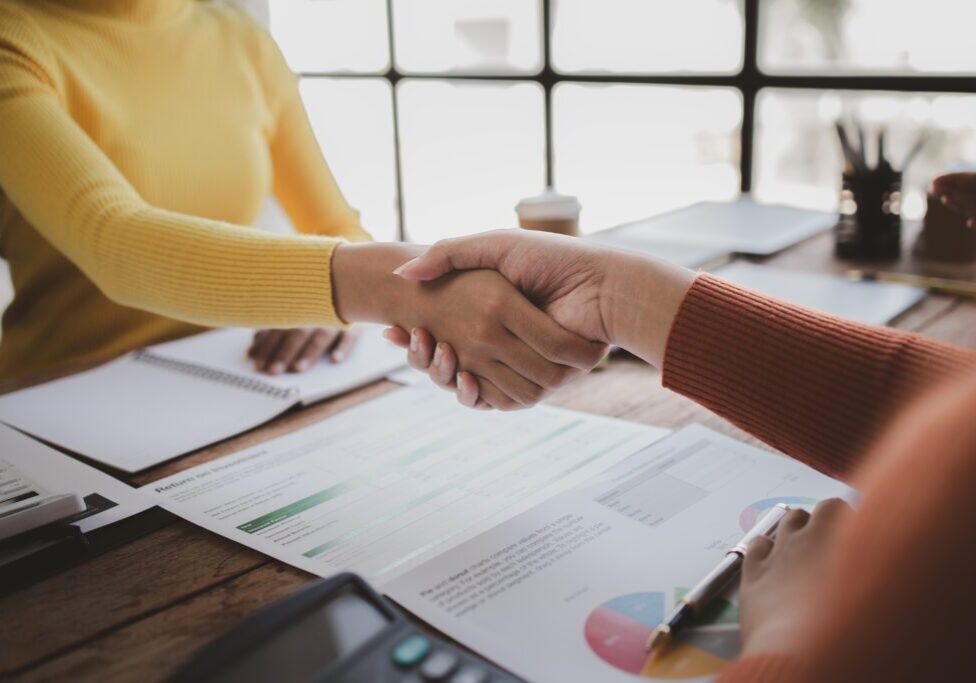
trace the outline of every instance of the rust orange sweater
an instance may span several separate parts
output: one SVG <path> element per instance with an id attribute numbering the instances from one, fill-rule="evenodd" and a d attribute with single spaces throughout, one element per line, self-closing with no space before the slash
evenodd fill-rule
<path id="1" fill-rule="evenodd" d="M 827 473 L 847 480 L 864 492 L 860 507 L 837 535 L 818 619 L 809 624 L 806 650 L 794 656 L 753 655 L 740 659 L 723 674 L 721 682 L 976 680 L 976 654 L 971 647 L 971 621 L 976 613 L 976 460 L 976 353 L 899 331 L 856 324 L 780 302 L 705 275 L 696 280 L 683 303 L 670 334 L 664 367 L 664 385 L 692 398 L 775 447 Z"/>

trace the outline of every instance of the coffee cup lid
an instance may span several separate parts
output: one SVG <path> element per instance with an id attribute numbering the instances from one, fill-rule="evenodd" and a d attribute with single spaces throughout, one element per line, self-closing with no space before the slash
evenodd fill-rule
<path id="1" fill-rule="evenodd" d="M 577 197 L 560 194 L 550 187 L 540 194 L 532 197 L 525 198 L 519 201 L 515 208 L 520 217 L 530 219 L 569 218 L 577 218 L 581 210 L 581 205 Z"/>

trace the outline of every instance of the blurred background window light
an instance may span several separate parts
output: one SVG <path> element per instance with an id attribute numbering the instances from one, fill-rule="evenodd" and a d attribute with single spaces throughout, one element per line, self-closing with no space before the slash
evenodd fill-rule
<path id="1" fill-rule="evenodd" d="M 976 164 L 976 139 L 970 132 L 976 119 L 976 57 L 964 31 L 976 21 L 976 4 L 945 0 L 911 4 L 879 0 L 327 0 L 269 0 L 270 27 L 291 67 L 303 77 L 302 90 L 319 140 L 348 199 L 362 212 L 364 224 L 380 239 L 395 237 L 424 241 L 515 224 L 514 203 L 552 183 L 583 202 L 581 229 L 589 232 L 700 201 L 730 199 L 747 190 L 763 201 L 833 209 L 838 200 L 840 156 L 831 126 L 838 117 L 858 117 L 870 130 L 887 129 L 895 158 L 924 130 L 930 139 L 906 175 L 905 217 L 915 218 L 924 210 L 924 191 L 935 172 Z"/>

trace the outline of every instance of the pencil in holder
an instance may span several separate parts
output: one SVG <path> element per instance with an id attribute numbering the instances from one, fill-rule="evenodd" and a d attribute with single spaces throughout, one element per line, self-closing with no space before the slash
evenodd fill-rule
<path id="1" fill-rule="evenodd" d="M 902 222 L 901 217 L 902 173 L 889 167 L 849 170 L 843 174 L 839 220 L 835 230 L 835 253 L 838 258 L 853 260 L 891 260 L 900 258 L 901 247 Z"/>

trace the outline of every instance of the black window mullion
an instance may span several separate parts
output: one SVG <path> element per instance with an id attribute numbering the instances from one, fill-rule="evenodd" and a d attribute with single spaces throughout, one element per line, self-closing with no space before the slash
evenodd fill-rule
<path id="1" fill-rule="evenodd" d="M 542 20 L 541 24 L 543 53 L 543 67 L 538 79 L 544 90 L 545 135 L 544 140 L 545 166 L 546 187 L 554 187 L 553 107 L 552 102 L 552 91 L 559 79 L 552 66 L 552 57 L 551 42 L 552 38 L 551 7 L 550 0 L 542 0 Z"/>
<path id="2" fill-rule="evenodd" d="M 384 78 L 391 85 L 394 149 L 396 203 L 399 240 L 406 241 L 408 237 L 405 227 L 399 111 L 397 85 L 405 77 L 421 80 L 473 80 L 500 82 L 536 82 L 543 88 L 545 120 L 545 173 L 547 185 L 554 185 L 554 159 L 552 91 L 560 83 L 612 83 L 646 85 L 670 85 L 708 87 L 730 87 L 741 91 L 743 102 L 743 115 L 740 133 L 740 172 L 742 193 L 751 191 L 755 154 L 755 115 L 757 95 L 765 88 L 791 89 L 951 93 L 976 94 L 976 78 L 971 76 L 927 75 L 809 75 L 767 74 L 760 70 L 758 62 L 759 42 L 760 0 L 744 0 L 743 68 L 735 74 L 560 74 L 552 65 L 552 0 L 541 0 L 543 64 L 539 74 L 490 74 L 402 73 L 397 69 L 394 31 L 393 0 L 387 0 L 387 31 L 390 65 L 385 73 L 372 74 L 311 72 L 298 74 L 302 77 L 356 78 Z"/>
<path id="3" fill-rule="evenodd" d="M 762 78 L 758 65 L 758 44 L 759 0 L 744 0 L 744 30 L 743 65 L 738 77 L 739 82 L 738 86 L 743 98 L 743 115 L 740 133 L 740 188 L 742 193 L 751 192 L 755 143 L 755 105 Z"/>
<path id="4" fill-rule="evenodd" d="M 393 10 L 393 0 L 387 0 L 387 26 L 389 58 L 389 68 L 385 76 L 390 84 L 393 125 L 395 196 L 397 219 L 397 235 L 399 240 L 403 242 L 407 241 L 405 226 L 402 173 L 399 112 L 397 85 L 403 76 L 397 71 Z"/>

